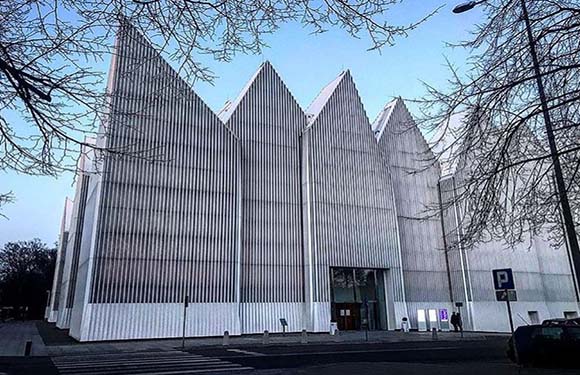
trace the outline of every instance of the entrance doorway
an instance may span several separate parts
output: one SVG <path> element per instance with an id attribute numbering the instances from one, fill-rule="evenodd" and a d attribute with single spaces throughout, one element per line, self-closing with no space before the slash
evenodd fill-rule
<path id="1" fill-rule="evenodd" d="M 332 321 L 336 322 L 339 330 L 359 330 L 363 329 L 376 330 L 387 329 L 384 283 L 383 271 L 374 269 L 342 268 L 330 268 L 331 288 L 331 307 Z"/>
<path id="2" fill-rule="evenodd" d="M 360 329 L 360 325 L 361 321 L 360 316 L 361 316 L 360 311 L 360 304 L 356 303 L 335 303 L 335 308 L 337 313 L 337 325 L 340 330 L 356 330 Z"/>

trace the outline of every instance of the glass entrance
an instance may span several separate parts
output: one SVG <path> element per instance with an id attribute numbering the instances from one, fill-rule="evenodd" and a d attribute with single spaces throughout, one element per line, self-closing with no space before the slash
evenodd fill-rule
<path id="1" fill-rule="evenodd" d="M 330 268 L 331 286 L 331 303 L 332 321 L 337 322 L 339 330 L 357 330 L 364 329 L 375 330 L 386 329 L 386 319 L 385 296 L 383 282 L 383 274 L 382 270 L 371 269 L 347 268 Z"/>

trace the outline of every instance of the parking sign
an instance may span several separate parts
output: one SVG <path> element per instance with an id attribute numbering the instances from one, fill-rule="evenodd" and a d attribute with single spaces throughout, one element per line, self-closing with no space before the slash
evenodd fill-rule
<path id="1" fill-rule="evenodd" d="M 499 301 L 506 301 L 511 332 L 514 333 L 512 313 L 511 310 L 510 301 L 517 301 L 517 295 L 515 289 L 513 274 L 511 268 L 504 269 L 500 269 L 492 270 L 493 279 L 494 285 L 496 292 L 496 299 Z"/>
<path id="2" fill-rule="evenodd" d="M 513 275 L 511 267 L 506 269 L 497 269 L 492 271 L 493 275 L 494 286 L 496 290 L 516 289 L 514 283 Z"/>

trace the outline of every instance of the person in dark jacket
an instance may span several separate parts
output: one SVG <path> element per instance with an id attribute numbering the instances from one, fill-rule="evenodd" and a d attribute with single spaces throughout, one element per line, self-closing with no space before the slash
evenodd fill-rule
<path id="1" fill-rule="evenodd" d="M 459 321 L 458 314 L 455 312 L 453 312 L 450 319 L 450 323 L 453 325 L 455 333 L 459 331 Z"/>

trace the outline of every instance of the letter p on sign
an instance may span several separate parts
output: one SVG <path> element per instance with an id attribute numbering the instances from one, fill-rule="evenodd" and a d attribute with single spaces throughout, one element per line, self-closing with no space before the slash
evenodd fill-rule
<path id="1" fill-rule="evenodd" d="M 515 289 L 515 288 L 512 270 L 509 267 L 508 269 L 497 269 L 492 271 L 493 274 L 494 286 L 496 290 Z"/>

